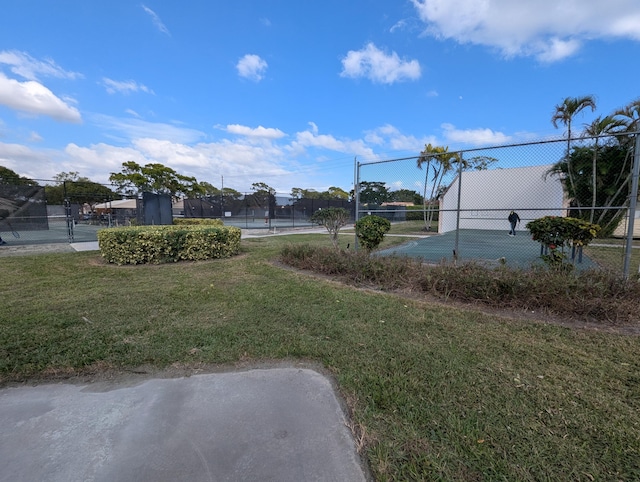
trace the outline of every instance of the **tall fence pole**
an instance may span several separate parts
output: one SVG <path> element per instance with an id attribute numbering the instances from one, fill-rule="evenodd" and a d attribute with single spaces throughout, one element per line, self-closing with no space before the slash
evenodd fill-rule
<path id="1" fill-rule="evenodd" d="M 360 196 L 359 192 L 360 176 L 360 164 L 357 160 L 357 155 L 354 159 L 354 194 L 355 210 L 355 214 L 354 218 L 356 224 L 359 219 L 359 210 Z M 354 234 L 354 248 L 357 252 L 358 248 L 358 239 L 357 234 Z"/>
<path id="2" fill-rule="evenodd" d="M 457 261 L 459 254 L 459 239 L 460 225 L 461 191 L 461 185 L 463 166 L 463 155 L 464 154 L 460 153 L 458 174 L 458 187 L 457 200 L 456 219 L 456 223 L 455 240 L 453 254 L 454 262 L 458 262 Z"/>
<path id="3" fill-rule="evenodd" d="M 633 166 L 629 213 L 629 219 L 624 261 L 624 276 L 627 280 L 629 276 L 632 248 L 633 250 L 633 239 L 635 219 L 638 199 L 638 187 L 640 172 L 640 134 L 636 132 L 634 150 L 634 162 Z"/>

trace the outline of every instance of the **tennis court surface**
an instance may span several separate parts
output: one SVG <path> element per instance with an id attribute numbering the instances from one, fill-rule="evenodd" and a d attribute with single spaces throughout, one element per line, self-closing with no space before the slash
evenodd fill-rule
<path id="1" fill-rule="evenodd" d="M 516 236 L 509 236 L 507 231 L 464 229 L 459 231 L 458 240 L 458 262 L 476 262 L 487 265 L 499 265 L 503 263 L 511 267 L 527 268 L 534 264 L 541 264 L 540 253 L 540 243 L 532 240 L 528 231 L 518 231 Z M 456 243 L 456 231 L 451 231 L 441 234 L 434 234 L 430 236 L 413 240 L 407 243 L 380 251 L 378 255 L 396 255 L 422 259 L 428 263 L 439 263 L 444 261 L 453 262 Z M 584 255 L 581 264 L 576 259 L 576 267 L 587 268 L 596 266 Z M 571 256 L 570 250 L 566 255 Z"/>

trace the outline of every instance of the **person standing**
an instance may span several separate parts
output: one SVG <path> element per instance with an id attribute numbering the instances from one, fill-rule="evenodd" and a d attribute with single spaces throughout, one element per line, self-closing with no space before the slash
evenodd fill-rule
<path id="1" fill-rule="evenodd" d="M 508 220 L 510 224 L 510 230 L 508 235 L 511 236 L 515 236 L 516 234 L 516 227 L 520 222 L 520 218 L 518 214 L 514 211 L 512 210 L 508 216 Z"/>

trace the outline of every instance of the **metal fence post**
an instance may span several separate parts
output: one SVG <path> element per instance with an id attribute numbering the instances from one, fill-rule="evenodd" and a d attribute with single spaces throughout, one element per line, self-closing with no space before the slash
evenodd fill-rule
<path id="1" fill-rule="evenodd" d="M 354 175 L 354 191 L 355 213 L 354 218 L 356 224 L 359 219 L 359 207 L 360 197 L 359 193 L 360 175 L 360 168 L 361 164 L 357 161 L 357 157 L 354 157 L 354 168 L 355 166 Z M 358 239 L 357 234 L 354 234 L 354 248 L 357 252 L 359 246 L 358 245 Z"/>
<path id="2" fill-rule="evenodd" d="M 636 133 L 635 137 L 634 154 L 634 161 L 632 175 L 632 182 L 629 207 L 629 219 L 626 243 L 624 261 L 624 267 L 623 271 L 625 279 L 628 279 L 629 275 L 632 250 L 633 248 L 633 239 L 635 219 L 638 199 L 638 187 L 640 171 L 640 134 Z"/>
<path id="3" fill-rule="evenodd" d="M 459 254 L 459 243 L 460 221 L 461 199 L 461 183 L 463 168 L 463 154 L 462 151 L 459 155 L 458 182 L 457 204 L 456 217 L 456 222 L 455 241 L 454 245 L 453 256 L 454 262 L 456 262 L 458 258 Z M 441 213 L 438 214 L 441 216 Z"/>

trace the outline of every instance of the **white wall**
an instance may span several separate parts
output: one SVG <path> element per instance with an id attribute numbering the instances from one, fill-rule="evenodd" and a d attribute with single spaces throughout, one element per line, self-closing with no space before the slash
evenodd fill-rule
<path id="1" fill-rule="evenodd" d="M 521 218 L 520 230 L 526 230 L 525 226 L 527 222 L 540 217 L 549 215 L 562 216 L 566 213 L 563 188 L 558 175 L 547 175 L 551 165 L 529 167 L 463 172 L 461 180 L 460 221 L 460 229 L 509 230 L 508 215 L 511 210 L 515 210 Z M 458 200 L 458 177 L 456 177 L 440 200 L 439 233 L 456 230 L 456 212 Z"/>

